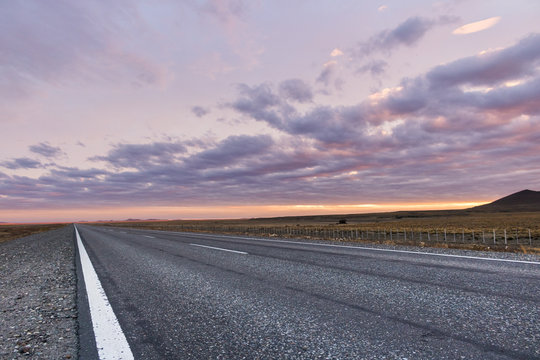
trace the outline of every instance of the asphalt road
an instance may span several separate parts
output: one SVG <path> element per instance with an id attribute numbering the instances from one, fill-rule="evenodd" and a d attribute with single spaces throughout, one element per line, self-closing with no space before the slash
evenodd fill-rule
<path id="1" fill-rule="evenodd" d="M 186 233 L 174 233 L 77 225 L 81 238 L 136 359 L 465 359 L 540 359 L 540 264 L 520 263 L 319 245 L 312 243 Z M 82 347 L 92 344 L 82 341 Z"/>

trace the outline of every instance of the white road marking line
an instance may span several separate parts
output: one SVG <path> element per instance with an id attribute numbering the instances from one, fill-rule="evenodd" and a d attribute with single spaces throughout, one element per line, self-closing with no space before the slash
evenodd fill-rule
<path id="1" fill-rule="evenodd" d="M 154 236 L 144 235 L 143 234 L 144 237 L 151 238 L 156 238 Z"/>
<path id="2" fill-rule="evenodd" d="M 203 245 L 191 243 L 190 245 L 195 246 L 212 249 L 236 253 L 246 255 L 248 255 L 248 253 L 246 252 L 239 251 L 227 249 L 215 247 Z"/>
<path id="3" fill-rule="evenodd" d="M 134 358 L 128 343 L 111 306 L 106 295 L 79 235 L 77 228 L 75 227 L 77 242 L 84 279 L 86 286 L 91 317 L 99 359 L 104 360 L 115 359 L 130 360 Z"/>
<path id="4" fill-rule="evenodd" d="M 329 244 L 310 243 L 293 241 L 281 240 L 265 239 L 245 237 L 205 234 L 204 237 L 209 237 L 228 238 L 250 240 L 270 242 L 287 243 L 301 245 L 344 248 L 357 249 L 372 251 L 404 253 L 410 254 L 445 257 L 462 258 L 480 260 L 506 262 L 540 265 L 540 262 L 534 261 L 517 260 L 507 259 L 489 258 L 472 256 L 449 254 L 431 253 L 416 251 L 405 250 L 387 249 L 366 247 Z"/>

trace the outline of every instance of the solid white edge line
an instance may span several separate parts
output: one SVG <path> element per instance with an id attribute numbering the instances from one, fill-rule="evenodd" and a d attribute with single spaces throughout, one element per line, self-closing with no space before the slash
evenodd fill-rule
<path id="1" fill-rule="evenodd" d="M 212 249 L 236 253 L 245 255 L 249 255 L 247 254 L 249 253 L 240 251 L 227 249 L 215 247 L 203 245 L 200 244 L 190 243 L 190 245 L 195 246 Z"/>
<path id="2" fill-rule="evenodd" d="M 462 255 L 448 254 L 432 253 L 406 250 L 386 249 L 366 247 L 329 244 L 323 244 L 302 242 L 294 241 L 280 240 L 243 237 L 224 235 L 204 234 L 204 236 L 209 237 L 230 238 L 237 239 L 252 240 L 270 242 L 274 242 L 306 245 L 328 247 L 346 248 L 372 251 L 404 253 L 411 254 L 431 256 L 462 258 L 478 260 L 493 261 L 530 264 L 540 265 L 540 262 L 532 261 L 507 259 L 489 258 Z M 192 234 L 199 234 L 195 233 L 189 233 Z M 168 233 L 174 233 L 173 231 Z"/>
<path id="3" fill-rule="evenodd" d="M 83 276 L 86 286 L 91 317 L 98 354 L 100 360 L 129 360 L 134 358 L 129 345 L 111 306 L 106 295 L 80 237 L 76 225 L 75 229 Z"/>

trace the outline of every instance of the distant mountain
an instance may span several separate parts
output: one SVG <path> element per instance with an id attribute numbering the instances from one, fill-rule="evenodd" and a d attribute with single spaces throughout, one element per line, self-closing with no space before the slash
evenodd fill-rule
<path id="1" fill-rule="evenodd" d="M 540 211 L 540 191 L 527 190 L 523 190 L 507 196 L 487 204 L 471 208 L 470 210 L 477 211 L 506 211 L 510 212 L 525 211 Z"/>

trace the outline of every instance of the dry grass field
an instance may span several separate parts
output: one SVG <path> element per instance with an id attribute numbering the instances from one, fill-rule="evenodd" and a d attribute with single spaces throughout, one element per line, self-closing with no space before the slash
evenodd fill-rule
<path id="1" fill-rule="evenodd" d="M 171 231 L 211 232 L 262 236 L 307 238 L 325 240 L 340 240 L 376 243 L 395 244 L 483 250 L 508 251 L 540 254 L 540 212 L 482 212 L 467 210 L 455 210 L 451 211 L 426 211 L 361 214 L 306 216 L 228 220 L 204 220 L 192 221 L 184 220 L 143 222 L 145 221 L 105 223 L 103 225 Z"/>
<path id="2" fill-rule="evenodd" d="M 10 240 L 27 236 L 33 234 L 53 230 L 62 227 L 66 226 L 66 224 L 0 224 L 0 242 L 2 242 Z"/>

